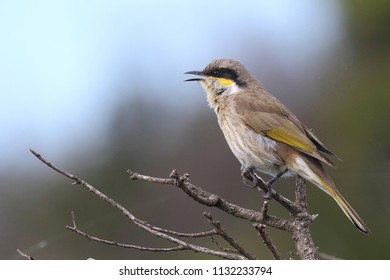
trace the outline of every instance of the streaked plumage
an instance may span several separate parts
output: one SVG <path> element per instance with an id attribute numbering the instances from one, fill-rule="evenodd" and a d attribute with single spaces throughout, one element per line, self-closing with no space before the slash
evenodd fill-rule
<path id="1" fill-rule="evenodd" d="M 330 178 L 323 169 L 321 162 L 331 166 L 335 166 L 324 154 L 337 157 L 293 114 L 277 99 L 266 91 L 258 80 L 253 78 L 243 65 L 239 62 L 231 59 L 218 59 L 213 61 L 202 71 L 191 71 L 186 73 L 201 76 L 197 78 L 190 79 L 186 81 L 199 81 L 206 92 L 209 105 L 213 108 L 218 118 L 219 124 L 230 148 L 241 164 L 243 172 L 252 170 L 268 174 L 276 178 L 280 176 L 284 177 L 297 174 L 310 181 L 334 198 L 344 212 L 356 226 L 360 230 L 366 234 L 370 231 L 363 221 L 341 195 Z"/>

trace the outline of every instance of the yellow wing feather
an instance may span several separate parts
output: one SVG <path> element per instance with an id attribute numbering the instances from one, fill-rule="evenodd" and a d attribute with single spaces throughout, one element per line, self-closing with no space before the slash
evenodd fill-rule
<path id="1" fill-rule="evenodd" d="M 273 139 L 287 144 L 293 147 L 303 151 L 307 153 L 312 153 L 316 151 L 316 147 L 308 137 L 300 131 L 298 127 L 297 127 L 290 121 L 287 120 L 282 123 L 282 125 L 271 129 L 265 132 L 267 136 Z"/>

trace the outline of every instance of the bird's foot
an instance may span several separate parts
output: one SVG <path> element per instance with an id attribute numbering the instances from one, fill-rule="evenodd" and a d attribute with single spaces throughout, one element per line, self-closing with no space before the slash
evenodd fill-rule
<path id="1" fill-rule="evenodd" d="M 273 182 L 274 181 L 270 182 L 272 179 L 270 181 L 266 182 L 252 170 L 254 170 L 253 166 L 248 168 L 243 169 L 241 174 L 243 178 L 243 181 L 246 186 L 250 188 L 256 188 L 256 186 L 259 191 L 266 193 L 262 196 L 266 199 L 271 199 L 272 195 L 272 190 L 271 186 Z M 248 182 L 251 182 L 255 185 L 252 185 Z"/>
<path id="2" fill-rule="evenodd" d="M 263 197 L 268 200 L 272 198 L 272 189 L 271 185 L 273 184 L 269 184 L 269 180 L 268 182 L 264 183 L 265 190 L 260 188 L 261 187 L 258 187 L 259 191 L 263 191 L 264 193 Z"/>

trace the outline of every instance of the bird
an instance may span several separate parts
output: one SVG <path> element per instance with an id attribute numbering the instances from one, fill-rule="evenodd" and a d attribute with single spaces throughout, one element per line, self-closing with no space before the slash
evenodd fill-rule
<path id="1" fill-rule="evenodd" d="M 278 179 L 298 175 L 311 182 L 333 198 L 345 214 L 360 231 L 367 234 L 371 231 L 364 222 L 341 194 L 325 170 L 323 164 L 335 167 L 334 163 L 327 157 L 328 155 L 340 159 L 324 145 L 311 129 L 306 126 L 280 101 L 268 92 L 258 80 L 253 77 L 243 64 L 236 60 L 228 58 L 213 59 L 202 71 L 189 71 L 184 74 L 195 74 L 195 78 L 186 79 L 185 81 L 198 81 L 206 93 L 209 106 L 215 111 L 219 125 L 232 152 L 241 164 L 241 174 L 246 185 L 250 181 L 256 185 L 263 184 L 266 190 L 264 197 L 271 198 L 272 191 L 271 187 Z M 258 173 L 266 174 L 272 177 L 269 181 L 264 181 Z"/>

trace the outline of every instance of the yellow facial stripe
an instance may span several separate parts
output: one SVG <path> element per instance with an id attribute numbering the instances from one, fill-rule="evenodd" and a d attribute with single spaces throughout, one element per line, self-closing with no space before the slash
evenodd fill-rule
<path id="1" fill-rule="evenodd" d="M 222 78 L 216 78 L 220 83 L 221 85 L 226 86 L 232 85 L 234 81 L 230 79 Z"/>

